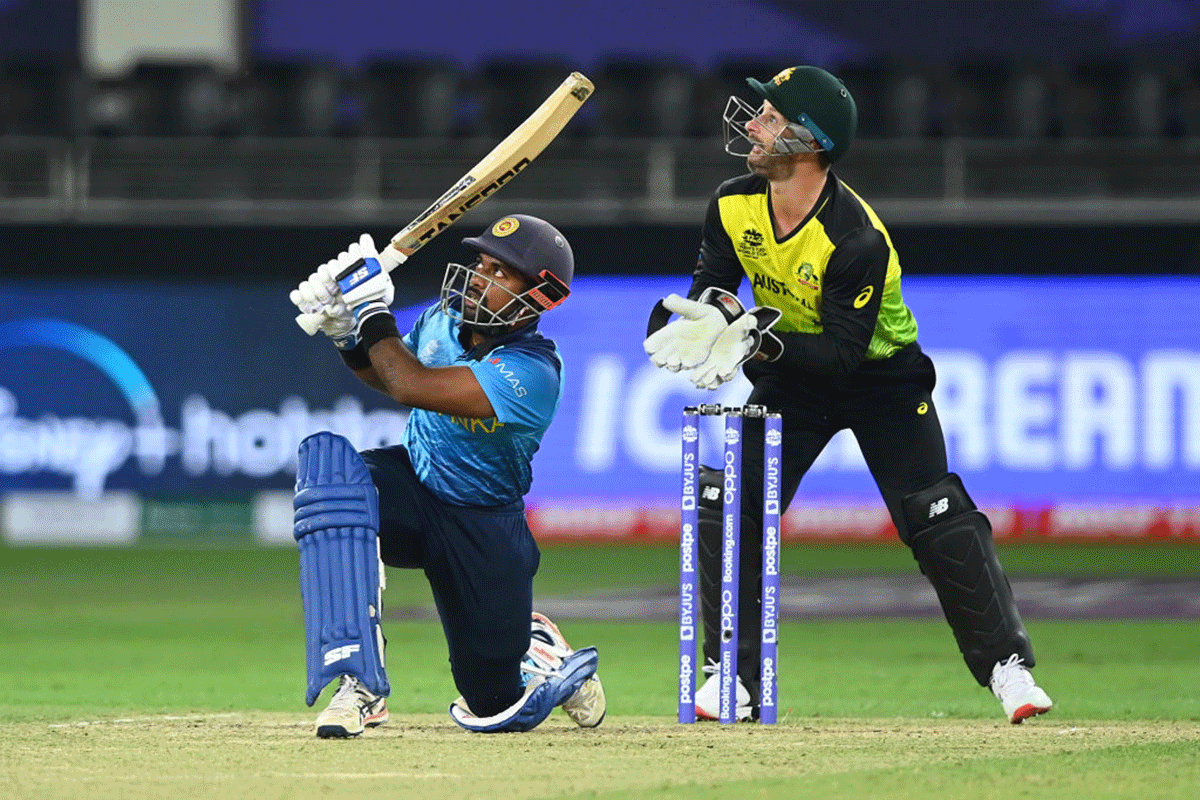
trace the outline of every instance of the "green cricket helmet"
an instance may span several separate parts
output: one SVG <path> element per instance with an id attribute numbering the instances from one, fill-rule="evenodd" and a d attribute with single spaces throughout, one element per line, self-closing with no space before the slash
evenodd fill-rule
<path id="1" fill-rule="evenodd" d="M 792 123 L 803 127 L 827 154 L 830 162 L 835 162 L 847 152 L 855 135 L 858 117 L 856 104 L 847 87 L 835 76 L 818 67 L 800 65 L 782 70 L 767 82 L 747 77 L 747 84 Z"/>

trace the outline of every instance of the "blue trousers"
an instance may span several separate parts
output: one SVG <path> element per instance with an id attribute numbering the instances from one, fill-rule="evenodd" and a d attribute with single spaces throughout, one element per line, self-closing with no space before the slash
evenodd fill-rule
<path id="1" fill-rule="evenodd" d="M 524 694 L 519 666 L 529 646 L 533 579 L 540 563 L 540 552 L 529 528 L 521 502 L 499 507 L 458 506 L 442 501 L 427 490 L 417 478 L 405 447 L 397 446 L 362 453 L 379 493 L 381 556 L 386 566 L 424 570 L 445 632 L 454 683 L 476 716 L 490 716 L 513 705 Z"/>

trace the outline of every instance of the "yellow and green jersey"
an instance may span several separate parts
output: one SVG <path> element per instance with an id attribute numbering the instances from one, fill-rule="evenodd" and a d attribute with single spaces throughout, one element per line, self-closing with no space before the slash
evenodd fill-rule
<path id="1" fill-rule="evenodd" d="M 755 175 L 744 175 L 721 184 L 708 206 L 699 258 L 689 296 L 694 298 L 709 285 L 736 292 L 744 274 L 751 282 L 756 305 L 778 307 L 784 315 L 774 329 L 785 345 L 781 365 L 832 375 L 852 373 L 865 360 L 884 360 L 917 339 L 917 323 L 902 298 L 899 260 L 884 225 L 867 203 L 830 172 L 821 196 L 808 216 L 792 231 L 777 236 L 772 221 L 768 180 Z"/>

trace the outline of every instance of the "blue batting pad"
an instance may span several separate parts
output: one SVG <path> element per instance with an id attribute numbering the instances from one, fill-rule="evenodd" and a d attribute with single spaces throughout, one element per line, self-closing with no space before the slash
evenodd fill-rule
<path id="1" fill-rule="evenodd" d="M 325 686 L 341 674 L 352 674 L 372 693 L 385 697 L 391 693 L 385 666 L 381 620 L 382 568 L 377 537 L 379 526 L 378 493 L 365 462 L 345 437 L 323 431 L 305 438 L 299 446 L 294 505 L 294 533 L 300 552 L 300 575 L 305 618 L 307 683 L 306 702 L 311 707 Z"/>

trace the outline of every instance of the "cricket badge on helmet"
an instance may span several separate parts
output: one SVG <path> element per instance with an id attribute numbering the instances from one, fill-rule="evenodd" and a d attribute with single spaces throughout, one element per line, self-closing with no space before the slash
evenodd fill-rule
<path id="1" fill-rule="evenodd" d="M 514 217 L 505 217 L 494 224 L 491 231 L 493 236 L 500 237 L 508 236 L 513 233 L 519 228 L 520 224 L 519 220 Z"/>
<path id="2" fill-rule="evenodd" d="M 857 106 L 847 87 L 831 73 L 814 66 L 800 65 L 784 69 L 765 82 L 747 77 L 746 82 L 763 100 L 768 102 L 789 121 L 787 128 L 778 132 L 772 152 L 779 155 L 808 152 L 824 152 L 831 163 L 841 158 L 849 149 L 857 128 Z M 756 109 L 738 97 L 731 97 L 725 110 L 726 152 L 741 156 L 748 155 L 753 142 L 746 130 L 746 123 L 762 114 L 762 106 Z"/>
<path id="3" fill-rule="evenodd" d="M 488 333 L 495 333 L 536 320 L 540 314 L 561 304 L 569 294 L 574 268 L 573 252 L 565 237 L 551 224 L 539 218 L 517 213 L 500 219 L 478 236 L 463 238 L 462 243 L 475 252 L 489 255 L 523 274 L 531 284 L 524 292 L 511 292 L 477 271 L 478 261 L 468 265 L 449 263 L 443 280 L 440 302 L 443 312 L 475 330 Z M 493 311 L 480 302 L 494 287 L 509 294 L 510 298 L 500 309 Z M 474 278 L 482 279 L 484 286 L 471 285 Z"/>

